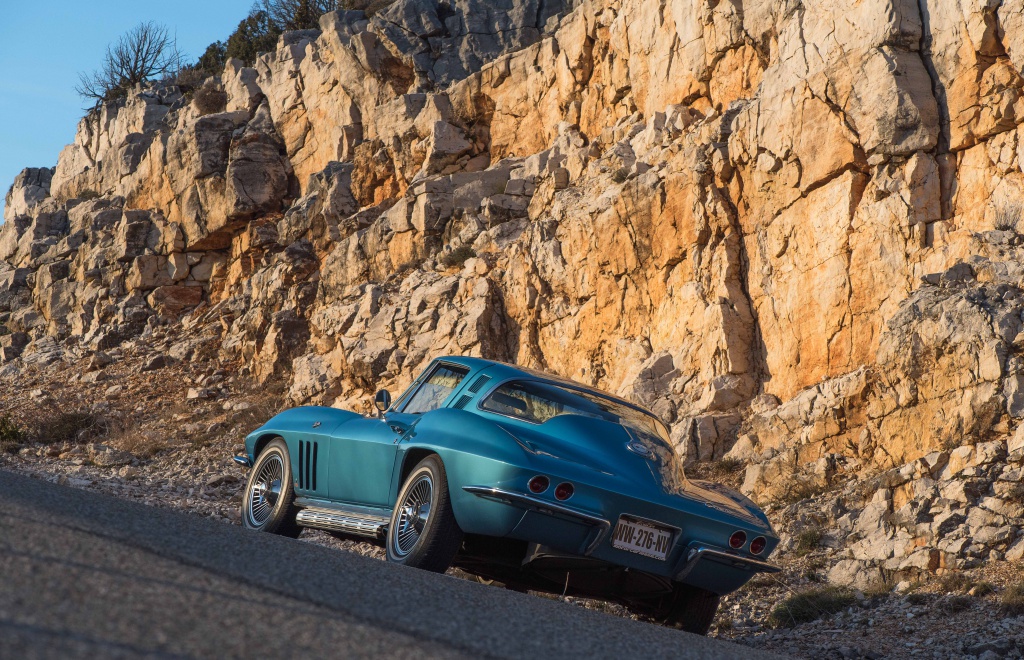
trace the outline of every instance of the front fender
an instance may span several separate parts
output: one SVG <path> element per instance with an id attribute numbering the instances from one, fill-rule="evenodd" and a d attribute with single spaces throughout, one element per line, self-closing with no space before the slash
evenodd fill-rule
<path id="1" fill-rule="evenodd" d="M 361 418 L 359 414 L 339 409 L 319 406 L 303 406 L 286 410 L 276 415 L 246 437 L 246 453 L 253 464 L 259 451 L 272 437 L 282 437 L 290 444 L 305 434 L 314 432 L 318 435 L 330 435 L 341 425 L 351 420 Z"/>

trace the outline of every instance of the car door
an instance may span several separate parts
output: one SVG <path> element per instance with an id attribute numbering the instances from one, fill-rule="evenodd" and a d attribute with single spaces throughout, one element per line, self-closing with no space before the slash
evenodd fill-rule
<path id="1" fill-rule="evenodd" d="M 387 411 L 382 417 L 353 420 L 340 427 L 332 443 L 330 475 L 330 496 L 332 500 L 368 506 L 385 507 L 390 505 L 390 496 L 399 442 L 410 432 L 423 414 L 443 406 L 470 370 L 462 366 L 438 362 L 431 367 L 395 405 L 400 409 Z"/>

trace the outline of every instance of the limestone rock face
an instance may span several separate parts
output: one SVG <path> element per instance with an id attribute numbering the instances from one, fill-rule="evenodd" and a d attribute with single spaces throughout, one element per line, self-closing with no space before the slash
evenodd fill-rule
<path id="1" fill-rule="evenodd" d="M 53 170 L 25 170 L 8 193 L 0 245 L 0 359 L 16 365 L 58 360 L 75 346 L 104 351 L 159 324 L 180 329 L 182 339 L 167 349 L 172 359 L 220 359 L 262 381 L 284 381 L 293 400 L 364 409 L 376 388 L 402 389 L 431 357 L 451 352 L 514 361 L 596 385 L 646 405 L 671 425 L 673 442 L 688 464 L 731 458 L 745 468 L 743 491 L 760 501 L 803 501 L 843 483 L 869 484 L 872 494 L 844 493 L 836 519 L 852 540 L 834 579 L 851 583 L 882 571 L 929 571 L 1024 547 L 1008 535 L 1024 408 L 1024 32 L 1020 0 L 833 0 L 829 2 L 642 0 L 560 2 L 399 0 L 371 18 L 352 10 L 326 14 L 317 30 L 287 33 L 250 68 L 233 61 L 210 82 L 227 95 L 226 111 L 205 116 L 175 87 L 148 86 L 87 116 Z M 1001 517 L 969 517 L 969 505 Z"/>

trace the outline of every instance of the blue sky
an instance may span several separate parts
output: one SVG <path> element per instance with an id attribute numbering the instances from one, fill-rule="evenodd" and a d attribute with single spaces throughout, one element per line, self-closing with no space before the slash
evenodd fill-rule
<path id="1" fill-rule="evenodd" d="M 98 67 L 108 44 L 140 22 L 150 20 L 164 24 L 176 35 L 179 47 L 194 61 L 212 41 L 226 39 L 251 8 L 254 0 L 178 0 L 156 3 L 133 0 L 96 0 L 92 2 L 51 0 L 44 5 L 27 2 L 7 2 L 0 13 L 0 219 L 2 223 L 3 198 L 17 173 L 26 167 L 54 167 L 61 148 L 73 141 L 77 124 L 87 105 L 74 91 L 80 71 L 90 71 Z"/>

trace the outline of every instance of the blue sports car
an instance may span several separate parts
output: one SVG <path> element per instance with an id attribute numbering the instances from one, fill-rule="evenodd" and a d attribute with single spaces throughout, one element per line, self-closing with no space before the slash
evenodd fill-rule
<path id="1" fill-rule="evenodd" d="M 386 390 L 375 395 L 376 417 L 325 407 L 298 407 L 280 413 L 246 438 L 245 453 L 234 460 L 250 469 L 242 506 L 242 524 L 251 529 L 295 537 L 306 526 L 383 543 L 389 561 L 438 572 L 454 567 L 514 589 L 563 593 L 623 603 L 637 613 L 667 625 L 705 634 L 713 621 L 721 595 L 737 590 L 756 573 L 778 571 L 764 560 L 779 542 L 763 512 L 745 496 L 715 483 L 688 480 L 670 444 L 666 426 L 648 410 L 590 387 L 519 367 L 476 358 L 448 357 L 435 360 L 394 403 Z"/>

